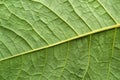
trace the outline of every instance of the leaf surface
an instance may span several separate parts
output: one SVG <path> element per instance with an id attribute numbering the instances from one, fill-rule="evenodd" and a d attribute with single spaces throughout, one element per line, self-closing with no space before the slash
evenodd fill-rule
<path id="1" fill-rule="evenodd" d="M 0 0 L 0 80 L 120 80 L 120 53 L 120 23 L 119 15 L 120 13 L 120 0 Z"/>

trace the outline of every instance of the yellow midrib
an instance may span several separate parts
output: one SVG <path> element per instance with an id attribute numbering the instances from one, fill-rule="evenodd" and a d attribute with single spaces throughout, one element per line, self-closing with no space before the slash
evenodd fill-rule
<path id="1" fill-rule="evenodd" d="M 47 48 L 55 46 L 60 44 L 74 40 L 79 38 L 87 36 L 93 34 L 105 31 L 116 28 L 119 28 L 120 26 L 120 24 L 115 24 L 117 25 L 114 25 L 106 27 L 96 30 L 83 34 L 70 38 L 59 42 L 55 43 L 42 47 L 31 50 L 21 53 L 11 56 L 6 58 L 0 59 L 0 61 L 8 60 L 8 59 L 16 57 L 30 53 L 41 50 Z"/>

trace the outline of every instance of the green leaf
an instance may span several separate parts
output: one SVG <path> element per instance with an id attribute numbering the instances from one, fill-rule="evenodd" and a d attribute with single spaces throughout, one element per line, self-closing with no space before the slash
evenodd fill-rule
<path id="1" fill-rule="evenodd" d="M 120 20 L 119 16 L 120 12 L 120 0 L 0 0 L 0 80 L 120 80 L 120 53 Z"/>

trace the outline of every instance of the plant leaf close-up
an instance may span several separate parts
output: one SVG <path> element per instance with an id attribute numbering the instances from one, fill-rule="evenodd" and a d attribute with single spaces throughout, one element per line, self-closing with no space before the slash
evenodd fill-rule
<path id="1" fill-rule="evenodd" d="M 120 0 L 0 0 L 0 80 L 120 80 Z"/>

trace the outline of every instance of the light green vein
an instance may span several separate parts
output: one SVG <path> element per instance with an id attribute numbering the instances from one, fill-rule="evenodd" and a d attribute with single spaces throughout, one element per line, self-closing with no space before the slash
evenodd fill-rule
<path id="1" fill-rule="evenodd" d="M 55 46 L 68 42 L 76 39 L 90 35 L 94 34 L 105 31 L 113 29 L 118 28 L 120 27 L 120 24 L 116 24 L 116 25 L 105 27 L 104 27 L 100 29 L 96 30 L 83 34 L 70 38 L 59 42 L 55 43 L 45 46 L 31 50 L 21 53 L 11 56 L 6 58 L 0 59 L 0 61 L 8 60 L 8 59 L 16 57 L 30 53 L 38 51 L 44 49 Z"/>
<path id="2" fill-rule="evenodd" d="M 89 68 L 90 62 L 90 54 L 91 56 L 90 52 L 91 42 L 92 38 L 91 40 L 92 35 L 90 35 L 88 47 L 88 61 L 86 69 L 84 74 L 82 80 L 84 80 L 85 77 Z"/>
<path id="3" fill-rule="evenodd" d="M 20 69 L 19 68 L 18 73 L 15 79 L 13 80 L 18 80 L 18 78 L 19 78 L 22 71 L 23 63 L 23 54 L 21 58 L 22 58 L 21 61 L 22 59 Z"/>
<path id="4" fill-rule="evenodd" d="M 3 28 L 7 30 L 12 32 L 18 36 L 23 40 L 25 41 L 28 46 L 32 49 L 33 49 L 33 48 L 27 40 L 22 36 L 18 34 L 16 34 L 18 33 L 8 28 L 1 26 Z"/>
<path id="5" fill-rule="evenodd" d="M 41 76 L 40 75 L 40 80 L 41 80 L 41 79 L 44 74 L 46 65 L 47 65 L 47 57 L 48 59 L 47 53 L 47 49 L 45 49 L 45 55 L 44 64 Z"/>
<path id="6" fill-rule="evenodd" d="M 112 59 L 114 52 L 115 39 L 116 38 L 117 28 L 115 28 L 114 37 L 113 38 L 112 49 L 112 53 L 109 61 L 108 70 L 107 80 L 109 80 L 110 70 Z"/>
<path id="7" fill-rule="evenodd" d="M 118 80 L 120 79 L 116 76 L 118 75 L 116 75 L 111 72 L 111 76 L 112 75 Z"/>
<path id="8" fill-rule="evenodd" d="M 42 3 L 41 2 L 36 0 L 32 0 L 32 1 L 37 2 L 41 4 L 51 11 L 64 22 L 74 31 L 76 35 L 80 35 L 79 34 L 74 28 L 75 27 L 73 27 L 65 20 L 61 17 L 59 16 L 61 15 L 59 15 L 46 5 Z"/>
<path id="9" fill-rule="evenodd" d="M 12 53 L 7 46 L 1 39 L 0 42 L 5 46 L 3 47 L 7 47 L 6 48 L 9 52 L 12 57 L 13 54 Z"/>
<path id="10" fill-rule="evenodd" d="M 46 21 L 43 21 L 40 17 L 39 19 L 45 26 L 46 24 L 46 26 L 51 33 L 58 39 L 61 40 L 51 29 L 48 25 L 48 24 L 44 22 Z M 35 25 L 35 22 L 32 24 Z M 33 14 L 32 10 L 31 13 Z M 36 31 L 38 32 L 37 29 Z M 36 28 L 35 27 L 35 29 L 36 29 Z M 39 32 L 39 34 L 40 34 L 40 33 Z M 42 35 L 41 34 L 41 36 L 42 36 Z M 44 38 L 44 37 L 43 36 L 43 38 Z M 47 43 L 48 45 L 48 42 Z"/>
<path id="11" fill-rule="evenodd" d="M 66 64 L 67 65 L 69 53 L 70 53 L 69 44 L 69 42 L 67 42 L 67 46 L 68 46 L 66 53 L 67 53 L 66 56 L 66 57 L 63 68 L 60 75 L 57 80 L 61 80 L 60 79 L 62 76 L 64 72 L 65 68 Z"/>
<path id="12" fill-rule="evenodd" d="M 114 18 L 104 6 L 99 0 L 96 1 L 103 7 L 103 8 L 107 13 L 113 20 L 116 24 L 119 24 L 115 18 L 114 20 Z"/>
<path id="13" fill-rule="evenodd" d="M 27 24 L 28 22 L 28 24 L 33 30 L 41 39 L 45 41 L 46 44 L 49 44 L 49 42 L 41 35 L 39 33 L 33 26 L 31 23 L 26 20 L 19 17 L 20 16 L 15 15 L 15 13 L 10 10 L 7 5 L 4 4 L 6 8 L 7 8 L 9 12 L 19 19 L 26 22 Z"/>
<path id="14" fill-rule="evenodd" d="M 98 14 L 97 16 L 93 9 L 88 3 L 87 5 L 88 9 L 89 9 L 96 20 L 97 20 L 99 26 L 100 24 L 100 27 L 103 27 L 101 23 L 100 19 L 97 18 Z"/>
<path id="15" fill-rule="evenodd" d="M 78 13 L 75 9 L 70 0 L 68 0 L 68 1 L 75 12 L 78 17 L 86 24 L 91 31 L 92 31 L 92 29 L 90 25 L 88 24 L 87 23 L 80 15 L 79 13 L 78 15 Z"/>

